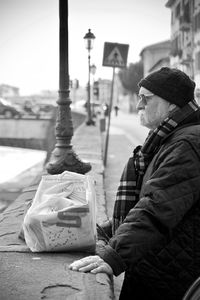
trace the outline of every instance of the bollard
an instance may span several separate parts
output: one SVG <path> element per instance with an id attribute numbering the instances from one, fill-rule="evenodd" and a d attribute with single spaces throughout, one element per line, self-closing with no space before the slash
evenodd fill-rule
<path id="1" fill-rule="evenodd" d="M 104 132 L 106 127 L 106 122 L 105 118 L 101 118 L 100 121 L 100 132 Z"/>

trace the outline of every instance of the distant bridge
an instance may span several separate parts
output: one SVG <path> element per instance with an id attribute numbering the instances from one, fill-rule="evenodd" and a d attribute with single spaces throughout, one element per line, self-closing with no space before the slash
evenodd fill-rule
<path id="1" fill-rule="evenodd" d="M 55 131 L 55 114 L 51 117 L 39 118 L 28 118 L 10 119 L 0 118 L 0 146 L 9 146 L 16 147 L 33 149 L 42 150 L 46 150 L 48 153 L 52 151 L 55 145 L 56 140 L 54 131 Z M 85 118 L 85 114 L 77 112 L 72 112 L 72 116 L 73 126 L 74 130 L 84 122 Z"/>

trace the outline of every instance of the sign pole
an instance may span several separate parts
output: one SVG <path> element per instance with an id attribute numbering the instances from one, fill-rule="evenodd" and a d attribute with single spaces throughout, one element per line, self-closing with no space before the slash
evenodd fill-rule
<path id="1" fill-rule="evenodd" d="M 104 44 L 103 65 L 104 66 L 114 67 L 113 68 L 113 75 L 111 87 L 110 103 L 109 108 L 108 120 L 108 124 L 106 134 L 105 148 L 104 155 L 104 166 L 106 166 L 107 160 L 108 147 L 109 139 L 110 122 L 112 109 L 113 98 L 114 82 L 115 72 L 115 68 L 124 68 L 126 67 L 129 44 L 124 44 L 105 42 Z"/>
<path id="2" fill-rule="evenodd" d="M 115 67 L 113 67 L 113 72 L 111 88 L 110 103 L 109 108 L 108 123 L 106 135 L 105 147 L 104 158 L 104 166 L 106 166 L 107 162 L 107 156 L 108 148 L 109 138 L 110 122 L 112 109 L 113 97 L 114 83 L 115 71 Z"/>

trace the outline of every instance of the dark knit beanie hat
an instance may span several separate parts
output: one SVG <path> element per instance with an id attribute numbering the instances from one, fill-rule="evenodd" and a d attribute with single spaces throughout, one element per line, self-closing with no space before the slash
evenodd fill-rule
<path id="1" fill-rule="evenodd" d="M 173 68 L 164 67 L 150 74 L 139 82 L 138 85 L 140 87 L 142 86 L 150 91 L 154 94 L 162 98 L 171 103 L 175 104 L 180 107 L 182 107 L 189 102 L 194 99 L 195 82 L 190 79 L 185 73 L 177 69 Z"/>

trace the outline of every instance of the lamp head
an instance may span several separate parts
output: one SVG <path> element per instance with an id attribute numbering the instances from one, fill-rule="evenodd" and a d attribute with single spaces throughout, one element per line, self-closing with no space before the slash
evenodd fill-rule
<path id="1" fill-rule="evenodd" d="M 93 47 L 93 43 L 94 43 L 95 36 L 91 31 L 91 29 L 88 29 L 88 31 L 85 35 L 84 37 L 86 48 L 86 49 L 90 51 Z"/>
<path id="2" fill-rule="evenodd" d="M 96 68 L 97 69 L 95 65 L 93 63 L 90 67 L 90 71 L 92 75 L 93 73 L 93 76 L 96 72 Z"/>

